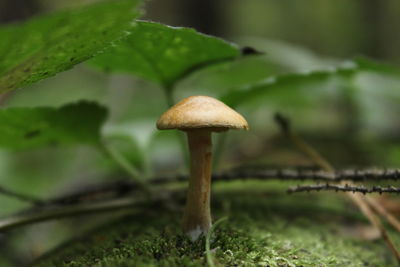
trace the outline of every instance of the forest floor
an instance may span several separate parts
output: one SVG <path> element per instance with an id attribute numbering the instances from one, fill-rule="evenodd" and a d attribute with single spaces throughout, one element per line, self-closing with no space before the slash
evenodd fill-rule
<path id="1" fill-rule="evenodd" d="M 374 232 L 360 213 L 343 194 L 327 192 L 288 194 L 284 191 L 288 183 L 274 182 L 247 182 L 215 183 L 213 190 L 212 202 L 214 221 L 227 215 L 227 219 L 216 226 L 211 237 L 211 251 L 205 253 L 205 239 L 192 243 L 180 233 L 181 208 L 161 206 L 152 207 L 101 227 L 81 238 L 70 242 L 53 251 L 36 263 L 37 266 L 188 266 L 207 266 L 207 253 L 216 266 L 346 266 L 398 266 L 382 239 L 373 239 Z M 389 231 L 398 246 L 400 237 Z"/>

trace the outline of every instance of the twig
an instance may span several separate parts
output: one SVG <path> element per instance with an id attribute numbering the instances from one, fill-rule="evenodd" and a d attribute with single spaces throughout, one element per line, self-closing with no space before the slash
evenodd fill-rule
<path id="1" fill-rule="evenodd" d="M 47 200 L 43 206 L 50 206 L 71 205 L 86 202 L 90 202 L 113 199 L 126 197 L 129 196 L 133 196 L 133 192 L 138 191 L 141 189 L 136 182 L 129 180 L 117 180 L 119 181 L 105 182 L 85 187 L 68 194 Z"/>
<path id="2" fill-rule="evenodd" d="M 43 204 L 44 202 L 41 200 L 37 198 L 27 195 L 15 192 L 10 190 L 3 187 L 0 187 L 0 194 L 6 195 L 7 196 L 12 197 L 21 201 L 30 203 L 36 206 L 39 206 Z"/>
<path id="3" fill-rule="evenodd" d="M 213 180 L 225 180 L 241 178 L 260 179 L 260 180 L 267 179 L 297 180 L 303 181 L 304 180 L 309 180 L 331 182 L 350 181 L 367 181 L 400 180 L 400 170 L 396 169 L 384 169 L 386 170 L 378 169 L 353 169 L 339 170 L 332 172 L 331 171 L 299 169 L 288 168 L 286 169 L 239 169 L 226 172 L 213 174 Z"/>
<path id="4" fill-rule="evenodd" d="M 274 118 L 277 123 L 286 137 L 301 151 L 308 157 L 317 165 L 327 172 L 334 173 L 334 170 L 328 161 L 325 159 L 312 147 L 301 138 L 293 133 L 291 127 L 289 119 L 285 117 L 278 113 L 276 113 Z"/>
<path id="5" fill-rule="evenodd" d="M 4 219 L 0 220 L 0 232 L 4 232 L 12 229 L 19 226 L 50 220 L 90 213 L 96 212 L 100 212 L 113 211 L 116 209 L 120 209 L 130 207 L 138 202 L 138 201 L 131 198 L 127 199 L 107 201 L 102 203 L 87 203 L 78 205 L 70 206 L 48 210 L 44 210 L 33 213 L 15 215 Z"/>
<path id="6" fill-rule="evenodd" d="M 13 229 L 19 226 L 55 219 L 58 219 L 66 217 L 70 217 L 92 213 L 108 212 L 128 208 L 130 209 L 136 205 L 144 204 L 148 203 L 148 198 L 137 198 L 128 197 L 124 198 L 116 199 L 92 203 L 82 203 L 75 205 L 66 206 L 47 209 L 38 210 L 26 213 L 19 214 L 0 220 L 0 233 Z M 155 201 L 159 201 L 171 195 L 169 194 L 157 194 L 159 195 L 151 200 Z"/>
<path id="7" fill-rule="evenodd" d="M 92 204 L 98 201 L 111 201 L 114 199 L 121 199 L 131 195 L 142 188 L 137 183 L 131 180 L 122 180 L 114 182 L 107 183 L 89 187 L 69 195 L 64 196 L 48 200 L 40 200 L 40 209 L 30 209 L 31 213 L 43 214 L 41 212 L 55 211 L 57 207 L 60 211 L 65 208 L 73 208 L 83 204 Z M 321 180 L 326 182 L 339 181 L 343 180 L 347 177 L 358 177 L 362 179 L 361 175 L 362 171 L 358 171 L 357 176 L 354 171 L 348 171 L 332 173 L 322 171 L 295 169 L 290 169 L 240 170 L 241 169 L 218 173 L 213 174 L 213 182 L 244 180 L 272 180 L 276 179 L 293 180 L 298 180 L 302 181 L 307 179 L 314 180 Z M 187 182 L 187 175 L 178 175 L 169 177 L 158 177 L 149 179 L 149 184 L 154 185 L 161 185 L 178 182 Z M 384 172 L 381 170 L 374 170 L 366 173 L 369 173 L 367 177 L 373 177 L 377 179 Z M 397 219 L 389 221 L 395 226 Z M 23 224 L 34 223 L 34 220 Z M 67 214 L 70 211 L 66 210 Z M 388 178 L 388 176 L 382 178 Z M 389 174 L 388 170 L 386 173 Z"/>
<path id="8" fill-rule="evenodd" d="M 366 199 L 363 195 L 348 193 L 347 193 L 350 197 L 357 205 L 361 210 L 362 212 L 368 219 L 379 231 L 383 239 L 386 243 L 392 253 L 395 257 L 398 262 L 399 264 L 400 262 L 400 255 L 398 251 L 390 237 L 382 224 L 380 220 L 372 211 L 368 205 Z"/>
<path id="9" fill-rule="evenodd" d="M 399 232 L 400 232 L 400 223 L 397 218 L 396 218 L 390 213 L 381 205 L 374 199 L 367 197 L 365 198 L 369 205 L 372 207 L 380 214 L 384 217 L 385 217 L 388 222 Z"/>
<path id="10" fill-rule="evenodd" d="M 333 166 L 318 153 L 313 147 L 308 144 L 300 137 L 292 133 L 290 125 L 290 121 L 286 118 L 279 114 L 276 114 L 275 117 L 276 122 L 278 123 L 284 133 L 292 142 L 296 147 L 302 151 L 318 165 L 323 169 L 328 172 L 334 172 Z M 400 254 L 394 245 L 389 235 L 388 235 L 379 218 L 370 208 L 367 201 L 365 196 L 351 193 L 347 192 L 347 194 L 350 198 L 359 208 L 362 212 L 374 226 L 378 229 L 382 237 L 393 254 L 396 258 L 400 264 Z M 346 183 L 345 181 L 340 182 L 342 185 Z M 387 210 L 385 214 L 388 214 Z"/>
<path id="11" fill-rule="evenodd" d="M 262 180 L 260 181 L 277 180 L 299 181 L 310 180 L 328 182 L 333 182 L 347 180 L 351 178 L 357 181 L 367 179 L 376 180 L 393 179 L 391 172 L 396 174 L 399 170 L 387 170 L 386 172 L 377 169 L 371 170 L 352 170 L 338 171 L 334 173 L 318 170 L 286 169 L 237 169 L 231 171 L 216 173 L 212 175 L 213 182 L 226 182 L 240 180 Z M 124 197 L 140 188 L 137 183 L 131 180 L 118 180 L 120 181 L 109 182 L 89 187 L 68 195 L 44 201 L 41 205 L 45 206 L 68 205 L 108 198 Z M 188 178 L 187 175 L 176 175 L 174 176 L 169 176 L 149 178 L 148 183 L 153 186 L 183 182 L 187 182 Z"/>
<path id="12" fill-rule="evenodd" d="M 353 192 L 353 193 L 357 192 L 365 194 L 370 193 L 380 193 L 378 194 L 387 193 L 394 193 L 399 194 L 400 192 L 400 188 L 394 187 L 387 187 L 373 186 L 372 188 L 368 188 L 363 186 L 349 185 L 350 184 L 341 185 L 323 184 L 321 185 L 305 185 L 293 187 L 289 188 L 288 191 L 290 193 L 300 192 L 321 191 L 321 190 L 328 191 L 334 191 L 339 192 L 337 191 L 348 192 Z"/>

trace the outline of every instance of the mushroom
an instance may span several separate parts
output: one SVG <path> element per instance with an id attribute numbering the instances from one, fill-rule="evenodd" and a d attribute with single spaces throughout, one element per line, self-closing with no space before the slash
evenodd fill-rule
<path id="1" fill-rule="evenodd" d="M 207 233 L 211 226 L 210 201 L 211 174 L 212 160 L 212 149 L 211 132 L 222 132 L 231 129 L 248 129 L 248 123 L 241 115 L 220 101 L 214 98 L 206 96 L 192 96 L 182 100 L 163 114 L 157 122 L 157 127 L 159 130 L 172 129 L 178 129 L 186 132 L 190 151 L 190 172 L 189 185 L 187 193 L 187 199 L 183 219 L 183 231 L 194 241 L 201 235 Z"/>

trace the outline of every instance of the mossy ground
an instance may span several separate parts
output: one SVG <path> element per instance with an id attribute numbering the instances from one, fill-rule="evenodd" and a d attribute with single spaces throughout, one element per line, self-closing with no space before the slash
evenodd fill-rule
<path id="1" fill-rule="evenodd" d="M 325 193 L 288 195 L 281 190 L 275 191 L 268 190 L 269 186 L 265 184 L 251 183 L 242 183 L 218 184 L 213 196 L 214 217 L 228 216 L 228 220 L 217 226 L 211 240 L 211 252 L 216 266 L 398 266 L 382 240 L 364 240 L 344 234 L 360 226 L 368 224 L 354 207 L 342 195 Z M 179 227 L 181 214 L 179 210 L 174 211 L 163 208 L 149 210 L 149 211 L 127 217 L 104 227 L 52 254 L 39 262 L 37 266 L 207 266 L 204 239 L 193 243 L 180 234 Z M 394 236 L 398 245 L 400 241 L 399 237 Z"/>

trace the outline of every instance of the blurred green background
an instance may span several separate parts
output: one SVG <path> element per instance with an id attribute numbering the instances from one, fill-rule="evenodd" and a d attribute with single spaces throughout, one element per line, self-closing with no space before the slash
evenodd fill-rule
<path id="1" fill-rule="evenodd" d="M 254 47 L 266 55 L 216 65 L 197 72 L 179 83 L 174 96 L 176 100 L 195 94 L 205 94 L 219 97 L 224 96 L 246 84 L 261 82 L 285 73 L 307 73 L 311 71 L 332 69 L 361 54 L 397 66 L 400 61 L 400 2 L 396 0 L 375 1 L 371 0 L 311 0 L 307 1 L 289 0 L 189 0 L 153 0 L 146 3 L 142 18 L 171 25 L 192 27 L 201 32 L 221 37 L 244 46 Z M 236 108 L 249 120 L 252 129 L 249 133 L 231 132 L 219 167 L 226 168 L 243 164 L 255 164 L 276 166 L 311 165 L 301 154 L 292 150 L 282 139 L 272 118 L 276 111 L 282 112 L 291 118 L 296 129 L 337 167 L 366 166 L 398 167 L 400 163 L 399 139 L 400 128 L 399 121 L 400 75 L 378 75 L 368 71 L 352 76 L 350 82 L 340 77 L 279 86 L 272 93 L 253 98 Z M 185 164 L 175 132 L 155 132 L 155 121 L 167 107 L 162 90 L 158 86 L 125 74 L 105 74 L 82 63 L 72 69 L 22 90 L 0 95 L 0 106 L 5 107 L 32 106 L 59 106 L 82 99 L 94 100 L 110 108 L 110 114 L 103 132 L 111 137 L 109 141 L 147 177 L 159 174 L 185 173 Z M 126 177 L 124 171 L 95 148 L 84 146 L 48 147 L 27 151 L 0 150 L 0 185 L 13 190 L 42 198 L 55 197 L 98 182 Z M 67 219 L 62 227 L 53 222 L 23 228 L 6 237 L 0 236 L 0 262 L 25 262 L 39 255 L 76 231 L 76 221 Z M 25 20 L 33 16 L 61 9 L 84 5 L 96 1 L 70 0 L 0 0 L 0 22 L 5 24 Z M 8 215 L 28 206 L 20 201 L 0 195 L 0 216 Z M 82 226 L 81 232 L 90 226 L 90 218 L 87 226 Z M 290 90 L 295 85 L 297 90 Z"/>

